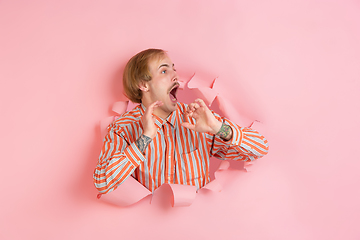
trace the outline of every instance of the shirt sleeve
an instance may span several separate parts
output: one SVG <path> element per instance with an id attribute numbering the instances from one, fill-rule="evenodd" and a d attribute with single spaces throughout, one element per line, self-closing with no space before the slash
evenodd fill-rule
<path id="1" fill-rule="evenodd" d="M 214 113 L 215 117 L 220 121 L 231 127 L 233 135 L 229 141 L 226 141 L 216 135 L 213 135 L 213 140 L 212 147 L 210 153 L 213 156 L 223 160 L 228 160 L 251 161 L 255 160 L 262 157 L 268 153 L 268 141 L 258 132 L 250 128 L 244 127 L 239 126 L 233 122 L 225 118 L 221 118 L 218 114 Z"/>
<path id="2" fill-rule="evenodd" d="M 93 175 L 93 178 L 95 186 L 101 194 L 105 194 L 114 190 L 130 176 L 139 165 L 145 158 L 136 145 L 135 142 L 131 143 L 125 140 L 124 133 L 121 129 L 115 132 L 111 127 L 110 129 L 104 140 L 104 141 L 101 153 L 99 157 L 98 163 Z"/>

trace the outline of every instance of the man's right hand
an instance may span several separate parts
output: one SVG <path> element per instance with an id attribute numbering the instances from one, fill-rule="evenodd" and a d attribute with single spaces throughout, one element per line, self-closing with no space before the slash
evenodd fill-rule
<path id="1" fill-rule="evenodd" d="M 156 136 L 158 129 L 156 125 L 155 124 L 155 118 L 153 115 L 153 113 L 154 109 L 164 104 L 160 101 L 155 101 L 155 102 L 148 106 L 145 111 L 142 117 L 143 131 L 143 135 L 150 137 L 152 139 Z"/>

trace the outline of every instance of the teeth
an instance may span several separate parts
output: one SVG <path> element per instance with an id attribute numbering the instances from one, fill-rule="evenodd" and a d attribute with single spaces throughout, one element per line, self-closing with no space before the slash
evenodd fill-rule
<path id="1" fill-rule="evenodd" d="M 174 95 L 170 94 L 169 95 L 171 100 L 173 101 L 177 101 L 176 97 Z"/>
<path id="2" fill-rule="evenodd" d="M 170 97 L 172 101 L 175 101 L 177 99 L 171 94 L 170 93 Z"/>

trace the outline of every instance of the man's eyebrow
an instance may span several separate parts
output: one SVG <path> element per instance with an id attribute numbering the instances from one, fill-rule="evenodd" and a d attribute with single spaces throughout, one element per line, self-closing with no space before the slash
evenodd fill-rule
<path id="1" fill-rule="evenodd" d="M 162 67 L 170 67 L 169 64 L 165 63 L 163 64 L 162 64 L 157 68 L 160 69 Z M 174 63 L 173 62 L 172 67 L 174 67 Z"/>

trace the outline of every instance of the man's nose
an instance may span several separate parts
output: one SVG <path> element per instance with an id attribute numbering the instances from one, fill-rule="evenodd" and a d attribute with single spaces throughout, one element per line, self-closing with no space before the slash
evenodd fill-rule
<path id="1" fill-rule="evenodd" d="M 179 77 L 176 71 L 173 71 L 174 74 L 173 75 L 172 80 L 173 82 L 178 81 Z"/>

